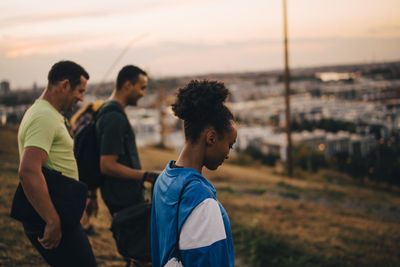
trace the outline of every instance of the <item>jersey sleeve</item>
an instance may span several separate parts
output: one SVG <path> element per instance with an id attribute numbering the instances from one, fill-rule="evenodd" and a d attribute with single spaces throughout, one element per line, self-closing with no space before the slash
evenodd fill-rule
<path id="1" fill-rule="evenodd" d="M 100 151 L 100 155 L 120 155 L 124 154 L 125 149 L 124 144 L 124 123 L 125 123 L 123 115 L 118 112 L 111 111 L 105 114 L 99 119 L 98 124 L 99 141 Z"/>
<path id="2" fill-rule="evenodd" d="M 55 121 L 45 116 L 39 116 L 33 120 L 27 128 L 25 132 L 24 144 L 24 148 L 29 147 L 37 147 L 43 149 L 48 155 L 50 151 L 56 132 L 58 124 L 53 122 Z"/>
<path id="3" fill-rule="evenodd" d="M 179 243 L 182 260 L 184 266 L 233 266 L 230 261 L 229 250 L 225 228 L 220 208 L 218 202 L 212 198 L 207 198 L 196 206 L 186 220 L 181 230 Z"/>

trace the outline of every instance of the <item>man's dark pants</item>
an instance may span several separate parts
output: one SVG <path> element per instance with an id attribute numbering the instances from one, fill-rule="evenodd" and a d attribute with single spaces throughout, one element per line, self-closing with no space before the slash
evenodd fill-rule
<path id="1" fill-rule="evenodd" d="M 61 241 L 58 247 L 50 250 L 44 249 L 38 241 L 38 237 L 43 235 L 43 231 L 37 230 L 38 228 L 31 225 L 24 224 L 25 233 L 33 245 L 50 266 L 59 267 L 96 267 L 97 265 L 92 249 L 87 236 L 80 224 L 70 229 L 63 231 Z"/>

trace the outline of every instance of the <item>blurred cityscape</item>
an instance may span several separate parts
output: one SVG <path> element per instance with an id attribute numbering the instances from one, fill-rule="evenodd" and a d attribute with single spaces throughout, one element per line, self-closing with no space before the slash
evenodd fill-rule
<path id="1" fill-rule="evenodd" d="M 292 69 L 291 74 L 291 97 L 292 137 L 295 147 L 294 152 L 299 166 L 310 171 L 336 163 L 335 167 L 356 176 L 369 176 L 379 180 L 383 174 L 378 171 L 388 164 L 385 158 L 395 153 L 393 164 L 398 164 L 396 146 L 399 142 L 400 116 L 400 62 L 362 64 Z M 150 78 L 148 91 L 137 107 L 128 107 L 127 113 L 135 130 L 138 146 L 159 144 L 179 150 L 183 145 L 184 140 L 181 123 L 173 116 L 170 107 L 177 89 L 192 79 L 216 79 L 224 82 L 231 91 L 228 104 L 238 121 L 238 137 L 233 153 L 245 152 L 266 164 L 274 165 L 287 159 L 287 142 L 285 130 L 285 120 L 284 87 L 282 71 L 215 74 L 155 79 Z M 35 84 L 28 90 L 12 90 L 12 85 L 5 80 L 0 82 L 0 112 L 1 124 L 18 123 L 27 107 L 40 95 L 43 89 Z M 101 84 L 90 84 L 84 102 L 106 99 L 110 94 L 114 86 L 113 82 Z M 392 168 L 392 173 L 384 178 L 390 183 L 396 174 L 396 168 Z"/>

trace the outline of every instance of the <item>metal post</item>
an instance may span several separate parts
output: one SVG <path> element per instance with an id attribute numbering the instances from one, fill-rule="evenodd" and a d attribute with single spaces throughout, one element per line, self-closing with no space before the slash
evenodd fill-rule
<path id="1" fill-rule="evenodd" d="M 289 68 L 288 49 L 288 45 L 287 22 L 287 15 L 286 0 L 283 0 L 283 7 L 284 29 L 284 48 L 285 70 L 284 74 L 285 90 L 285 94 L 286 116 L 286 121 L 287 143 L 287 168 L 288 176 L 291 177 L 293 176 L 293 172 L 292 151 L 291 128 L 290 105 L 290 75 Z"/>

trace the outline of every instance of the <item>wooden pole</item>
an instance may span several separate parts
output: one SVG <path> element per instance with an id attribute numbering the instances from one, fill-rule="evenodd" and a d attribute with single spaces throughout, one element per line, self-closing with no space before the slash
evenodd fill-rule
<path id="1" fill-rule="evenodd" d="M 292 148 L 291 131 L 290 103 L 290 77 L 288 53 L 288 44 L 287 21 L 287 13 L 286 0 L 283 0 L 283 7 L 284 29 L 284 52 L 285 68 L 284 72 L 285 94 L 286 118 L 286 122 L 287 144 L 287 172 L 289 177 L 293 176 Z"/>
<path id="2" fill-rule="evenodd" d="M 166 148 L 167 126 L 166 128 L 165 119 L 166 114 L 165 111 L 165 89 L 164 87 L 160 87 L 159 92 L 158 106 L 159 110 L 159 115 L 160 131 L 161 139 L 160 141 L 160 145 L 162 148 Z"/>

